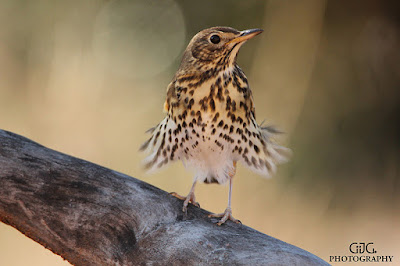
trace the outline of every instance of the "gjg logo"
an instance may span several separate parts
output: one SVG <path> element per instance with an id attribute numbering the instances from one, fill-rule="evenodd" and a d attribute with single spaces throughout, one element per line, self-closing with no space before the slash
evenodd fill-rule
<path id="1" fill-rule="evenodd" d="M 376 262 L 381 263 L 387 262 L 392 263 L 394 256 L 388 255 L 376 255 L 377 251 L 375 250 L 373 242 L 352 242 L 348 247 L 349 251 L 353 254 L 349 255 L 333 255 L 329 257 L 329 262 L 341 263 L 342 262 L 346 263 L 349 262 L 360 262 L 360 263 L 364 262 L 368 263 L 369 262 Z"/>
<path id="2" fill-rule="evenodd" d="M 351 243 L 349 247 L 350 252 L 354 254 L 362 254 L 366 252 L 370 254 L 374 254 L 378 252 L 372 247 L 374 243 L 372 242 L 368 243 L 362 242 L 353 242 L 355 243 Z"/>

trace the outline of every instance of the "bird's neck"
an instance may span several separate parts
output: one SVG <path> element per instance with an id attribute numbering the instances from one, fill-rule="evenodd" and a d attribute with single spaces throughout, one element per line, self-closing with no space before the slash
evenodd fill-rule
<path id="1" fill-rule="evenodd" d="M 199 67 L 191 69 L 187 69 L 183 71 L 178 71 L 175 77 L 175 81 L 182 82 L 189 81 L 192 85 L 192 87 L 196 87 L 213 78 L 217 78 L 219 76 L 226 76 L 239 75 L 245 77 L 243 72 L 235 62 L 231 64 L 222 65 L 216 64 L 203 65 Z"/>

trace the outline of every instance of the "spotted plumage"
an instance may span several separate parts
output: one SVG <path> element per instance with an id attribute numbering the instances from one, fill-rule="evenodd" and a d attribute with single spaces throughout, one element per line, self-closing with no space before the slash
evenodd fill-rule
<path id="1" fill-rule="evenodd" d="M 236 57 L 240 47 L 247 40 L 262 32 L 260 29 L 240 31 L 227 27 L 214 27 L 200 32 L 194 36 L 184 53 L 180 67 L 167 89 L 167 96 L 164 106 L 167 115 L 158 125 L 148 131 L 152 136 L 142 145 L 141 150 L 148 150 L 150 154 L 145 161 L 145 167 L 152 171 L 180 159 L 187 168 L 193 169 L 195 173 L 194 182 L 188 197 L 179 197 L 185 200 L 183 210 L 185 211 L 189 202 L 196 204 L 194 194 L 194 188 L 197 181 L 209 183 L 216 182 L 222 184 L 230 180 L 230 189 L 228 207 L 223 214 L 213 216 L 222 218 L 219 224 L 224 223 L 228 219 L 236 221 L 231 214 L 230 201 L 232 181 L 236 168 L 236 162 L 240 162 L 252 170 L 262 175 L 267 176 L 276 171 L 276 165 L 285 161 L 290 150 L 276 144 L 271 139 L 271 135 L 278 132 L 270 127 L 263 127 L 256 123 L 255 110 L 252 94 L 246 76 L 236 63 Z"/>

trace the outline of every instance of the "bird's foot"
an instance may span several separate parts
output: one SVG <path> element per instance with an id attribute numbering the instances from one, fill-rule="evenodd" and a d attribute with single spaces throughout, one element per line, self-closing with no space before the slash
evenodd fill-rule
<path id="1" fill-rule="evenodd" d="M 187 207 L 189 203 L 193 204 L 195 206 L 200 208 L 200 204 L 197 202 L 196 202 L 194 193 L 192 192 L 191 192 L 185 197 L 181 196 L 175 192 L 171 192 L 170 195 L 174 196 L 179 199 L 182 200 L 184 200 L 184 202 L 183 206 L 182 211 L 186 213 L 187 211 Z"/>
<path id="2" fill-rule="evenodd" d="M 223 224 L 228 220 L 230 220 L 236 223 L 241 224 L 241 221 L 237 219 L 236 219 L 232 216 L 232 212 L 231 208 L 227 207 L 224 213 L 216 214 L 212 214 L 208 215 L 208 217 L 221 218 L 219 222 L 216 224 L 219 226 Z"/>

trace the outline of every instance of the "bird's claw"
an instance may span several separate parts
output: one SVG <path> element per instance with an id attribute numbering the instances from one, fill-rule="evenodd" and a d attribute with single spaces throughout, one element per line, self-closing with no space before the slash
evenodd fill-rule
<path id="1" fill-rule="evenodd" d="M 190 203 L 199 208 L 200 208 L 200 204 L 199 203 L 195 201 L 195 197 L 194 193 L 190 193 L 185 197 L 181 196 L 175 192 L 174 192 L 169 193 L 169 194 L 181 200 L 184 200 L 184 202 L 182 210 L 183 212 L 187 213 L 187 207 L 189 203 Z"/>
<path id="2" fill-rule="evenodd" d="M 181 196 L 175 192 L 170 192 L 169 194 L 181 200 L 185 200 L 187 198 L 185 197 Z"/>
<path id="3" fill-rule="evenodd" d="M 240 220 L 236 219 L 232 216 L 232 211 L 229 207 L 223 212 L 225 213 L 216 214 L 212 214 L 208 215 L 208 217 L 213 218 L 221 218 L 217 224 L 219 226 L 220 226 L 226 222 L 228 220 L 230 220 L 238 224 L 242 224 Z"/>

